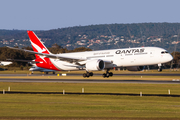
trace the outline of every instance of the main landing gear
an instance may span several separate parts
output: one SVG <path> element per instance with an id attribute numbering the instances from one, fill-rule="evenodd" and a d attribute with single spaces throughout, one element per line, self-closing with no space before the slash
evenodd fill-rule
<path id="1" fill-rule="evenodd" d="M 106 72 L 106 73 L 103 74 L 104 79 L 106 76 L 108 79 L 109 76 L 113 76 L 113 73 L 108 71 L 110 70 L 108 68 Z"/>
<path id="2" fill-rule="evenodd" d="M 87 78 L 91 76 L 93 76 L 93 72 L 87 72 L 83 74 L 84 79 L 86 76 Z"/>
<path id="3" fill-rule="evenodd" d="M 114 75 L 113 74 L 113 73 L 108 71 L 111 69 L 107 69 L 106 73 L 103 74 L 104 79 L 106 76 L 107 78 Z M 91 76 L 93 76 L 93 72 L 87 72 L 83 74 L 83 77 L 86 78 L 87 76 L 87 78 Z"/>

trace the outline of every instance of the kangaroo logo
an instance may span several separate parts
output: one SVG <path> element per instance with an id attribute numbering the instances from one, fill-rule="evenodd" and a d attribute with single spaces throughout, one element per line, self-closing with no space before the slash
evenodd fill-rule
<path id="1" fill-rule="evenodd" d="M 46 49 L 44 48 L 42 49 L 37 45 L 31 41 L 32 46 L 39 52 L 42 53 L 46 51 Z M 40 58 L 46 63 L 48 62 L 44 59 L 46 57 L 42 56 L 39 55 Z"/>
<path id="2" fill-rule="evenodd" d="M 39 52 L 42 53 L 46 51 L 46 49 L 44 48 L 42 49 L 37 45 L 31 41 L 32 46 Z"/>

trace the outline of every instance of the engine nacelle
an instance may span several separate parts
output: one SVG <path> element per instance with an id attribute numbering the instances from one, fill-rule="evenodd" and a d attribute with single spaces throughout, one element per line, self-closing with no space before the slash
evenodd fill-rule
<path id="1" fill-rule="evenodd" d="M 104 69 L 105 65 L 104 61 L 100 59 L 94 59 L 96 60 L 91 60 L 86 63 L 86 70 L 89 71 L 97 71 L 98 70 L 99 71 Z"/>
<path id="2" fill-rule="evenodd" d="M 135 66 L 131 67 L 127 67 L 126 66 L 127 70 L 132 71 L 142 71 L 144 68 L 144 66 Z"/>

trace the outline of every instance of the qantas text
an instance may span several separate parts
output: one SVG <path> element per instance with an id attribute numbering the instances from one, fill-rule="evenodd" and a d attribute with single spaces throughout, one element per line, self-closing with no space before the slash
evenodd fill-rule
<path id="1" fill-rule="evenodd" d="M 145 49 L 127 49 L 125 50 L 118 50 L 114 53 L 119 54 L 123 54 L 121 53 L 125 54 L 129 54 L 138 53 L 143 53 Z"/>

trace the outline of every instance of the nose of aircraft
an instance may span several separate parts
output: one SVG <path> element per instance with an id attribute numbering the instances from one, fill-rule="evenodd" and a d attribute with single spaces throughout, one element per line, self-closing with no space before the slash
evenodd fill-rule
<path id="1" fill-rule="evenodd" d="M 170 53 L 168 56 L 168 61 L 172 61 L 173 59 L 172 55 Z"/>

